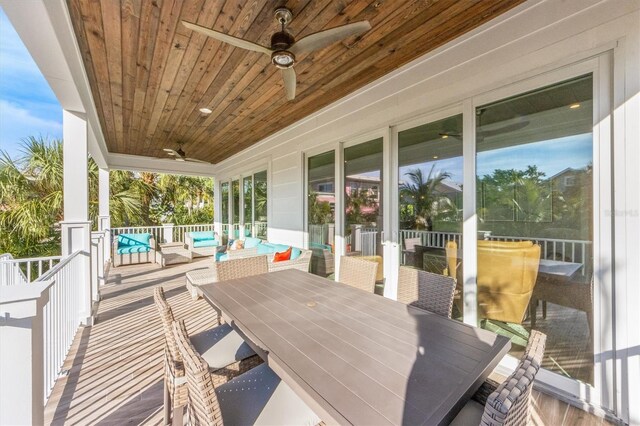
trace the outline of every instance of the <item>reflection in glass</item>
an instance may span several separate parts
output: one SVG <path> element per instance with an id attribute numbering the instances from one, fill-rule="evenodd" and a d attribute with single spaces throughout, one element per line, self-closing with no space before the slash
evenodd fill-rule
<path id="1" fill-rule="evenodd" d="M 245 236 L 251 236 L 252 230 L 253 218 L 252 220 L 253 203 L 253 199 L 252 176 L 248 176 L 243 178 L 243 223 L 245 226 Z"/>
<path id="2" fill-rule="evenodd" d="M 401 264 L 414 267 L 438 274 L 450 275 L 457 280 L 459 290 L 455 300 L 452 318 L 462 318 L 461 276 L 462 195 L 463 173 L 462 144 L 462 114 L 437 121 L 399 132 L 398 136 L 399 150 L 399 221 L 401 252 Z"/>
<path id="3" fill-rule="evenodd" d="M 254 174 L 254 221 L 255 237 L 263 239 L 267 239 L 267 172 L 265 171 Z"/>
<path id="4" fill-rule="evenodd" d="M 229 234 L 229 182 L 222 182 L 221 185 L 221 220 L 223 232 L 223 235 L 228 236 Z"/>
<path id="5" fill-rule="evenodd" d="M 308 202 L 307 206 L 308 216 L 308 234 L 309 248 L 313 253 L 311 265 L 311 272 L 325 277 L 334 273 L 334 254 L 335 214 L 335 152 L 332 151 L 308 158 Z"/>
<path id="6" fill-rule="evenodd" d="M 512 353 L 519 356 L 533 327 L 548 335 L 544 367 L 557 373 L 593 384 L 592 261 L 592 180 L 593 147 L 592 128 L 592 77 L 588 75 L 480 107 L 476 111 L 477 173 L 478 261 L 478 314 L 481 326 L 509 336 L 514 343 Z"/>
<path id="7" fill-rule="evenodd" d="M 232 238 L 239 238 L 239 224 L 240 202 L 240 198 L 239 181 L 235 179 L 232 183 L 232 214 L 233 220 L 232 227 L 233 229 Z"/>
<path id="8" fill-rule="evenodd" d="M 383 269 L 381 235 L 383 223 L 383 139 L 379 138 L 374 140 L 350 147 L 344 149 L 345 201 L 345 252 L 347 256 L 353 255 L 362 257 L 378 262 L 378 282 L 382 281 L 384 274 Z M 376 291 L 380 293 L 384 290 L 379 286 Z"/>

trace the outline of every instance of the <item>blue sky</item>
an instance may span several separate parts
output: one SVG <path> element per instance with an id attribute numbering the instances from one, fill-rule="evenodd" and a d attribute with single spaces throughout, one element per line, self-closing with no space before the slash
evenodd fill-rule
<path id="1" fill-rule="evenodd" d="M 8 152 L 13 156 L 19 153 L 21 139 L 31 136 L 36 136 L 40 135 L 52 138 L 62 138 L 62 110 L 55 96 L 7 17 L 2 8 L 0 8 L 0 149 Z"/>
<path id="2" fill-rule="evenodd" d="M 535 165 L 549 177 L 569 167 L 574 168 L 583 168 L 592 162 L 592 135 L 589 133 L 503 148 L 490 151 L 478 152 L 477 157 L 477 176 L 490 175 L 495 169 L 510 169 L 523 170 L 530 165 Z M 419 166 L 426 176 L 435 162 L 434 173 L 448 171 L 451 175 L 451 181 L 459 184 L 463 183 L 462 168 L 462 157 L 458 157 L 424 163 Z M 400 168 L 400 180 L 404 179 L 404 173 L 417 167 L 413 165 Z"/>

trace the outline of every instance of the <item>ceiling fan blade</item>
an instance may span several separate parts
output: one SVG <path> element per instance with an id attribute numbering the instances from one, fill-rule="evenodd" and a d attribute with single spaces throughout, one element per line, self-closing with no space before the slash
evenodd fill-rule
<path id="1" fill-rule="evenodd" d="M 185 21 L 181 23 L 186 27 L 192 30 L 213 38 L 240 48 L 266 54 L 266 55 L 270 56 L 272 52 L 269 48 L 252 42 L 225 34 L 202 26 Z"/>
<path id="2" fill-rule="evenodd" d="M 348 37 L 361 34 L 371 29 L 371 24 L 367 21 L 362 21 L 326 30 L 311 34 L 301 39 L 292 45 L 289 51 L 295 55 L 306 53 L 323 48 Z"/>
<path id="3" fill-rule="evenodd" d="M 296 74 L 294 69 L 295 68 L 291 67 L 286 69 L 282 69 L 282 75 L 284 82 L 284 86 L 286 94 L 288 100 L 292 100 L 295 98 L 296 86 Z"/>
<path id="4" fill-rule="evenodd" d="M 177 152 L 175 150 L 167 148 L 164 148 L 163 151 L 167 152 L 168 155 L 173 156 L 179 156 Z"/>
<path id="5" fill-rule="evenodd" d="M 191 162 L 207 164 L 212 164 L 208 162 L 203 160 L 200 160 L 192 158 L 186 158 L 184 159 L 188 162 Z"/>

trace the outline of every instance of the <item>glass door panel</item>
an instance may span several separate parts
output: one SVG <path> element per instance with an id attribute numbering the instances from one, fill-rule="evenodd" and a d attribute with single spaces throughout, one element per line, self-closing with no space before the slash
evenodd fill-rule
<path id="1" fill-rule="evenodd" d="M 253 208 L 253 176 L 248 176 L 243 178 L 243 220 L 242 222 L 244 229 L 245 236 L 253 236 L 253 220 L 252 216 Z"/>
<path id="2" fill-rule="evenodd" d="M 308 247 L 313 253 L 310 271 L 315 274 L 327 277 L 333 277 L 334 270 L 335 236 L 335 151 L 331 151 L 308 158 L 307 172 L 308 176 L 308 202 L 307 206 L 308 238 Z"/>
<path id="3" fill-rule="evenodd" d="M 229 209 L 229 186 L 230 186 L 229 182 L 221 182 L 221 219 L 223 239 L 227 239 L 230 234 Z M 226 245 L 226 240 L 222 242 Z"/>
<path id="4" fill-rule="evenodd" d="M 254 222 L 254 226 L 255 237 L 267 240 L 267 209 L 268 205 L 267 194 L 268 196 L 267 187 L 267 172 L 265 171 L 254 174 L 254 216 L 253 214 Z"/>
<path id="5" fill-rule="evenodd" d="M 232 219 L 233 217 L 231 238 L 235 239 L 239 238 L 240 212 L 240 197 L 239 180 L 233 180 L 232 183 Z"/>
<path id="6" fill-rule="evenodd" d="M 359 256 L 378 262 L 378 283 L 382 284 L 384 275 L 383 264 L 383 252 L 381 235 L 383 227 L 383 139 L 380 138 L 350 147 L 344 148 L 345 212 L 345 252 L 347 256 Z M 379 285 L 375 291 L 382 294 L 383 286 Z"/>
<path id="7" fill-rule="evenodd" d="M 594 379 L 592 298 L 593 184 L 592 172 L 593 158 L 593 83 L 591 74 L 476 108 L 476 117 L 478 252 L 477 286 L 478 316 L 481 326 L 511 337 L 513 344 L 511 353 L 519 358 L 531 329 L 541 330 L 548 336 L 543 367 L 564 376 L 592 384 Z"/>
<path id="8" fill-rule="evenodd" d="M 399 197 L 400 264 L 434 273 L 448 275 L 457 280 L 458 288 L 452 316 L 457 319 L 462 319 L 462 210 L 463 160 L 462 155 L 462 115 L 458 115 L 398 132 Z"/>

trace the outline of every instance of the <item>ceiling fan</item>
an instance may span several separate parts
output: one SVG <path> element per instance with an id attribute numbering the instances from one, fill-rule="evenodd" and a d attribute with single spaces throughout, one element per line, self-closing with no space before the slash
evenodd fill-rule
<path id="1" fill-rule="evenodd" d="M 186 157 L 186 153 L 182 150 L 182 146 L 185 142 L 177 142 L 178 146 L 178 150 L 175 150 L 168 148 L 163 149 L 168 155 L 174 157 L 175 161 L 188 162 L 194 162 L 198 163 L 211 164 L 205 161 Z"/>
<path id="2" fill-rule="evenodd" d="M 232 36 L 186 21 L 182 21 L 183 25 L 192 30 L 240 48 L 265 54 L 269 56 L 273 65 L 280 69 L 283 77 L 287 99 L 292 101 L 295 97 L 296 85 L 296 75 L 293 68 L 296 63 L 296 56 L 326 47 L 345 38 L 361 34 L 371 29 L 369 21 L 361 21 L 310 34 L 297 41 L 286 28 L 293 18 L 292 12 L 288 8 L 280 7 L 275 10 L 275 17 L 282 29 L 271 36 L 271 46 L 267 47 L 250 41 Z"/>
<path id="3" fill-rule="evenodd" d="M 477 116 L 477 140 L 482 141 L 486 137 L 490 137 L 519 130 L 525 127 L 529 124 L 529 121 L 520 117 L 517 122 L 494 129 L 490 130 L 482 130 L 482 126 L 481 122 L 482 114 L 486 111 L 483 109 L 479 109 L 476 114 Z M 445 137 L 451 137 L 459 139 L 463 136 L 460 132 L 444 131 L 439 133 L 440 136 Z"/>

